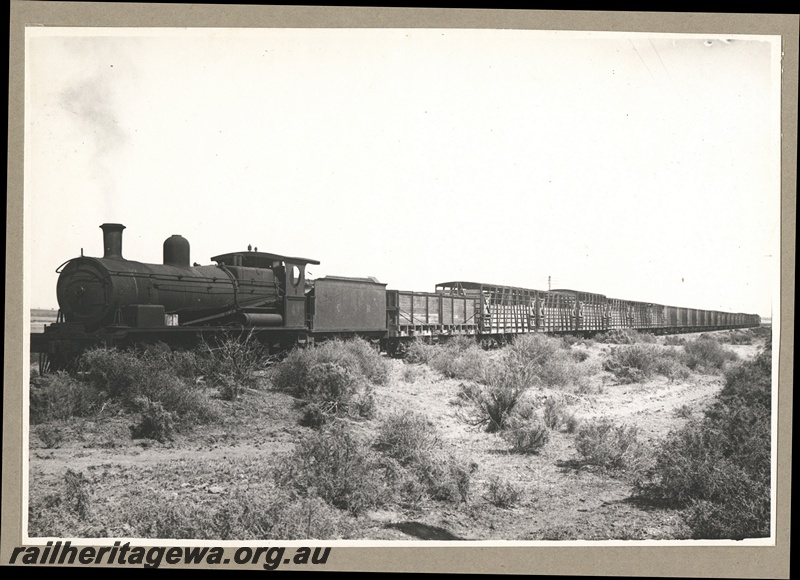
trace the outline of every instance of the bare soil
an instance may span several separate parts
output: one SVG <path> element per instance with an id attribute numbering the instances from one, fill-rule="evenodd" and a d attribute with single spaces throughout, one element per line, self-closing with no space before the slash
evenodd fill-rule
<path id="1" fill-rule="evenodd" d="M 391 360 L 392 380 L 376 390 L 378 417 L 356 423 L 363 432 L 373 435 L 383 415 L 393 410 L 406 409 L 424 413 L 435 423 L 447 450 L 476 464 L 467 502 L 428 501 L 414 509 L 388 508 L 367 513 L 347 535 L 348 540 L 478 540 L 523 541 L 533 540 L 682 539 L 689 534 L 679 511 L 646 504 L 636 498 L 633 478 L 623 473 L 609 473 L 583 463 L 575 448 L 575 435 L 562 430 L 551 432 L 550 440 L 539 455 L 514 454 L 501 436 L 474 429 L 460 420 L 459 380 L 447 379 L 426 365 L 411 365 L 400 360 Z M 31 427 L 29 461 L 30 503 L 38 505 L 62 488 L 66 469 L 82 472 L 91 482 L 91 525 L 52 521 L 51 529 L 30 529 L 31 536 L 130 537 L 132 527 L 117 516 L 122 505 L 131 505 L 144 493 L 155 493 L 175 505 L 213 505 L 238 492 L 269 492 L 269 476 L 312 430 L 299 424 L 301 412 L 295 399 L 268 388 L 248 391 L 236 402 L 217 401 L 223 420 L 182 432 L 167 443 L 131 439 L 129 427 L 133 422 L 131 415 L 101 413 L 90 419 L 73 419 L 48 426 L 61 434 L 61 440 L 48 446 L 38 434 L 41 426 Z M 637 426 L 645 439 L 654 445 L 671 430 L 681 427 L 690 416 L 699 417 L 724 384 L 722 375 L 691 374 L 687 379 L 671 381 L 661 376 L 640 383 L 620 384 L 599 364 L 612 345 L 597 343 L 582 347 L 590 355 L 583 363 L 593 370 L 588 385 L 580 389 L 541 389 L 536 397 L 562 396 L 576 418 L 610 417 L 622 424 Z M 522 491 L 520 502 L 508 509 L 497 507 L 487 499 L 489 482 L 500 477 Z M 727 346 L 745 360 L 754 356 L 761 344 Z"/>

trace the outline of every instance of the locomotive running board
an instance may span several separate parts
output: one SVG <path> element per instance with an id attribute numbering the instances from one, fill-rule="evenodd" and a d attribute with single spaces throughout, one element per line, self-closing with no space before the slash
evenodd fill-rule
<path id="1" fill-rule="evenodd" d="M 188 326 L 195 325 L 199 323 L 221 318 L 241 311 L 242 310 L 237 308 L 235 309 L 229 310 L 218 314 L 194 320 L 185 323 L 178 326 Z"/>
<path id="2" fill-rule="evenodd" d="M 225 317 L 230 315 L 242 312 L 246 312 L 250 309 L 258 309 L 258 305 L 250 305 L 248 306 L 238 307 L 227 311 L 210 316 L 190 321 L 178 326 L 191 326 L 200 323 Z"/>

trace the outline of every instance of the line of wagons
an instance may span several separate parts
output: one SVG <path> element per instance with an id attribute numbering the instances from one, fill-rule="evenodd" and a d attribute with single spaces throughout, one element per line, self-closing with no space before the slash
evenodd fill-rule
<path id="1" fill-rule="evenodd" d="M 563 289 L 545 291 L 462 281 L 440 283 L 433 292 L 391 290 L 375 279 L 329 276 L 310 281 L 306 276 L 307 264 L 320 264 L 315 260 L 249 250 L 215 256 L 213 265 L 190 264 L 188 240 L 174 234 L 163 243 L 163 264 L 143 263 L 122 258 L 122 224 L 103 224 L 104 257 L 79 256 L 64 263 L 57 270 L 58 321 L 31 335 L 31 352 L 40 353 L 41 368 L 67 366 L 86 348 L 97 345 L 125 347 L 140 343 L 162 342 L 172 347 L 191 347 L 202 336 L 247 331 L 276 351 L 327 339 L 359 336 L 372 341 L 390 354 L 401 352 L 409 341 L 421 336 L 433 341 L 460 335 L 501 343 L 524 333 L 566 333 L 590 335 L 615 329 L 632 329 L 663 334 L 754 327 L 761 323 L 757 315 L 703 310 L 610 298 L 600 294 Z"/>
<path id="2" fill-rule="evenodd" d="M 756 315 L 705 310 L 610 298 L 600 294 L 567 289 L 545 291 L 462 281 L 440 283 L 433 294 L 387 290 L 387 303 L 389 314 L 389 338 L 413 336 L 435 336 L 439 334 L 472 334 L 501 341 L 519 334 L 536 332 L 592 335 L 615 329 L 631 329 L 659 334 L 694 332 L 760 326 L 760 317 Z"/>

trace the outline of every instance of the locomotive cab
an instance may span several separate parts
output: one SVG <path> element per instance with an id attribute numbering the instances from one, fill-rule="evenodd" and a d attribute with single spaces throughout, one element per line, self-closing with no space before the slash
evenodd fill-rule
<path id="1" fill-rule="evenodd" d="M 280 304 L 282 324 L 285 328 L 301 329 L 305 327 L 307 318 L 305 290 L 307 264 L 319 264 L 319 261 L 304 258 L 284 256 L 265 252 L 249 251 L 229 253 L 211 257 L 218 265 L 228 269 L 241 285 L 247 279 L 247 273 L 256 269 L 268 269 L 273 272 L 278 288 L 279 295 L 282 299 Z M 245 313 L 246 321 L 258 325 L 261 314 L 256 312 Z"/>

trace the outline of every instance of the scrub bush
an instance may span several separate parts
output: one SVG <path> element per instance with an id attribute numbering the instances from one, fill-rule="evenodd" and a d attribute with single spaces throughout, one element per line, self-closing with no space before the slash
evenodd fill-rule
<path id="1" fill-rule="evenodd" d="M 357 377 L 375 385 L 385 384 L 389 377 L 389 365 L 371 345 L 362 339 L 356 339 L 345 341 L 337 339 L 321 343 L 312 348 L 294 350 L 271 370 L 272 385 L 277 389 L 301 398 L 305 398 L 316 390 L 316 386 L 309 380 L 309 374 L 314 366 L 320 364 L 334 364 L 346 370 L 350 375 Z"/>
<path id="2" fill-rule="evenodd" d="M 295 349 L 282 361 L 275 366 L 271 373 L 272 384 L 276 389 L 287 392 L 303 401 L 306 407 L 304 424 L 318 427 L 335 417 L 370 418 L 375 415 L 374 386 L 387 383 L 389 374 L 389 365 L 371 345 L 362 339 L 347 341 L 333 340 L 308 349 Z"/>
<path id="3" fill-rule="evenodd" d="M 160 402 L 150 400 L 143 398 L 139 403 L 141 410 L 141 417 L 140 421 L 131 427 L 131 435 L 133 439 L 152 439 L 163 443 L 171 439 L 175 430 L 175 422 L 172 413 L 166 411 Z"/>
<path id="4" fill-rule="evenodd" d="M 716 373 L 723 369 L 726 363 L 734 361 L 738 359 L 738 355 L 732 351 L 723 347 L 717 340 L 711 337 L 701 335 L 695 340 L 684 345 L 684 362 L 686 366 L 695 371 L 710 374 Z"/>
<path id="5" fill-rule="evenodd" d="M 584 463 L 597 466 L 610 471 L 621 471 L 635 474 L 641 472 L 645 466 L 647 455 L 647 451 L 640 439 L 637 427 L 620 425 L 607 418 L 603 418 L 585 423 L 577 430 L 575 445 L 578 452 L 583 458 Z"/>
<path id="6" fill-rule="evenodd" d="M 388 487 L 393 490 L 392 495 L 399 497 L 405 505 L 414 505 L 427 498 L 456 502 L 467 502 L 469 497 L 471 476 L 477 466 L 470 462 L 458 458 L 444 448 L 441 437 L 432 422 L 422 414 L 403 410 L 390 414 L 380 424 L 374 447 L 384 454 L 382 464 Z"/>
<path id="7" fill-rule="evenodd" d="M 689 421 L 682 429 L 672 432 L 658 449 L 655 468 L 655 483 L 644 491 L 644 495 L 672 506 L 686 508 L 686 517 L 694 538 L 729 538 L 764 537 L 769 535 L 770 517 L 771 437 L 771 349 L 765 349 L 753 360 L 731 367 L 725 374 L 726 383 L 716 400 L 702 418 Z"/>
<path id="8" fill-rule="evenodd" d="M 187 425 L 206 422 L 216 419 L 218 415 L 203 391 L 203 387 L 196 382 L 180 377 L 172 367 L 170 353 L 137 352 L 112 349 L 95 348 L 84 353 L 81 360 L 84 380 L 96 389 L 104 393 L 129 411 L 142 412 L 142 400 L 160 404 L 163 410 L 171 414 L 180 424 Z"/>
<path id="9" fill-rule="evenodd" d="M 201 340 L 194 363 L 208 384 L 218 389 L 221 397 L 226 400 L 237 400 L 245 390 L 257 387 L 263 374 L 275 361 L 269 356 L 268 349 L 251 333 L 232 333 Z M 179 359 L 188 374 L 192 369 L 192 360 L 183 354 Z"/>
<path id="10" fill-rule="evenodd" d="M 396 460 L 402 465 L 407 465 L 419 462 L 421 458 L 435 450 L 441 448 L 441 439 L 433 423 L 425 415 L 407 410 L 391 413 L 380 423 L 375 443 L 376 448 Z"/>
<path id="11" fill-rule="evenodd" d="M 63 420 L 73 417 L 83 417 L 96 413 L 109 398 L 108 393 L 89 383 L 80 380 L 61 370 L 56 373 L 46 375 L 31 382 L 29 393 L 29 411 L 31 424 L 38 424 L 54 420 Z"/>
<path id="12" fill-rule="evenodd" d="M 504 509 L 508 509 L 513 507 L 519 503 L 523 495 L 522 491 L 519 487 L 500 477 L 491 477 L 488 482 L 486 497 L 491 504 Z"/>
<path id="13" fill-rule="evenodd" d="M 470 403 L 467 410 L 457 413 L 458 418 L 469 425 L 482 428 L 488 432 L 498 432 L 505 428 L 505 422 L 514 409 L 521 400 L 525 392 L 535 383 L 536 379 L 528 367 L 512 367 L 494 364 L 485 371 L 482 383 L 478 384 L 472 384 L 468 387 L 462 386 L 459 395 Z"/>
<path id="14" fill-rule="evenodd" d="M 449 378 L 472 381 L 481 381 L 490 363 L 489 353 L 473 340 L 462 337 L 456 337 L 437 347 L 438 351 L 429 363 L 433 368 Z"/>
<path id="15" fill-rule="evenodd" d="M 412 341 L 405 352 L 404 359 L 407 363 L 416 363 L 429 364 L 441 350 L 441 347 L 436 345 L 427 343 L 422 338 L 418 338 Z"/>
<path id="16" fill-rule="evenodd" d="M 630 345 L 622 345 L 613 348 L 603 363 L 603 368 L 613 374 L 622 383 L 631 383 L 642 382 L 658 374 L 668 377 L 670 380 L 687 378 L 690 374 L 689 370 L 683 363 L 682 358 L 670 349 L 666 349 L 653 344 L 634 344 Z"/>
<path id="17" fill-rule="evenodd" d="M 756 337 L 752 330 L 748 329 L 738 329 L 718 335 L 718 339 L 721 343 L 739 345 L 750 345 L 755 341 Z"/>
<path id="18" fill-rule="evenodd" d="M 503 360 L 504 364 L 513 368 L 525 368 L 526 373 L 535 377 L 537 383 L 545 386 L 562 387 L 570 386 L 580 382 L 586 374 L 573 353 L 583 351 L 571 351 L 562 339 L 555 338 L 540 334 L 529 334 L 516 337 L 512 344 L 507 347 Z"/>
<path id="19" fill-rule="evenodd" d="M 291 490 L 299 497 L 318 496 L 331 505 L 355 515 L 383 504 L 388 499 L 381 479 L 376 476 L 380 467 L 379 457 L 364 440 L 343 422 L 337 420 L 319 431 L 310 434 L 296 449 L 276 477 L 280 485 Z"/>
<path id="20" fill-rule="evenodd" d="M 559 397 L 548 397 L 545 402 L 544 406 L 543 415 L 544 424 L 551 430 L 558 430 L 566 423 L 569 418 L 564 401 Z"/>
<path id="21" fill-rule="evenodd" d="M 601 333 L 595 337 L 596 342 L 611 344 L 626 344 L 628 345 L 640 343 L 655 343 L 656 339 L 654 335 L 647 333 L 641 333 L 634 329 L 626 328 L 620 329 L 612 329 L 605 333 Z"/>
<path id="22" fill-rule="evenodd" d="M 530 454 L 536 454 L 548 443 L 550 435 L 548 428 L 536 418 L 531 418 L 527 419 L 519 416 L 514 416 L 508 420 L 506 426 L 501 435 L 504 440 L 511 445 L 513 451 L 517 453 Z"/>

